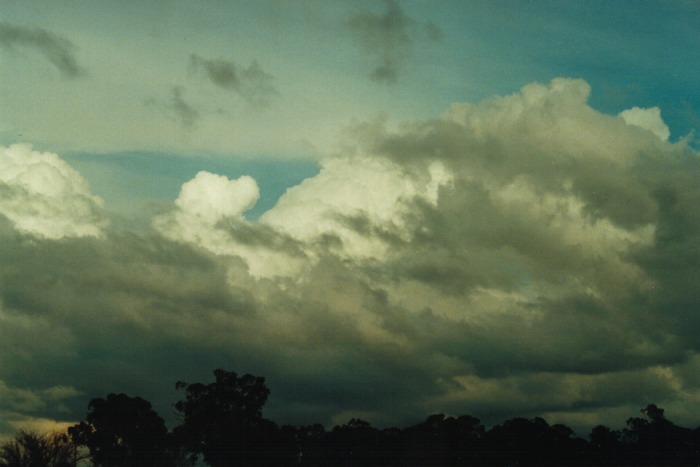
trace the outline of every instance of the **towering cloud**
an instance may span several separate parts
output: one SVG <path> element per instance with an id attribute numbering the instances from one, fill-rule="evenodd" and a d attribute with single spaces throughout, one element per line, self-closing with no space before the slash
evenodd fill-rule
<path id="1" fill-rule="evenodd" d="M 688 173 L 698 174 L 698 156 L 681 143 L 669 144 L 658 111 L 634 109 L 617 117 L 600 114 L 588 106 L 589 85 L 581 80 L 556 79 L 547 85 L 531 84 L 515 94 L 474 104 L 455 104 L 439 119 L 407 124 L 397 131 L 388 131 L 381 122 L 361 125 L 354 130 L 357 145 L 352 152 L 324 161 L 320 174 L 289 190 L 256 224 L 228 224 L 219 240 L 256 272 L 267 259 L 261 252 L 279 252 L 280 238 L 292 239 L 308 260 L 307 266 L 289 269 L 297 283 L 293 296 L 305 303 L 324 303 L 324 319 L 342 319 L 356 344 L 368 352 L 360 361 L 372 354 L 430 352 L 427 363 L 418 365 L 430 381 L 436 399 L 422 398 L 420 404 L 495 408 L 506 399 L 525 400 L 511 389 L 521 384 L 540 385 L 541 400 L 531 399 L 524 410 L 564 412 L 571 406 L 598 396 L 601 405 L 615 404 L 611 390 L 617 378 L 639 377 L 660 384 L 659 397 L 675 397 L 665 378 L 683 371 L 688 344 L 677 320 L 688 317 L 684 307 L 671 306 L 666 297 L 679 296 L 691 301 L 686 285 L 673 283 L 661 265 L 665 256 L 690 239 L 671 234 L 684 224 L 684 234 L 696 238 L 700 231 L 689 208 L 700 196 Z M 258 255 L 247 254 L 236 234 L 250 229 L 264 231 L 278 242 L 257 242 Z M 585 396 L 582 388 L 595 383 L 602 392 Z M 391 361 L 401 367 L 414 365 L 401 358 Z M 668 318 L 667 326 L 655 327 L 663 314 Z M 217 241 L 212 237 L 206 243 L 213 252 Z M 569 388 L 568 396 L 557 395 L 563 385 Z M 309 317 L 320 312 L 309 306 Z"/>
<path id="2" fill-rule="evenodd" d="M 18 230 L 39 236 L 56 239 L 64 237 L 99 236 L 106 224 L 106 219 L 102 209 L 103 200 L 92 194 L 85 179 L 77 172 L 53 153 L 42 153 L 32 150 L 31 146 L 18 144 L 7 147 L 0 147 L 0 213 L 12 222 Z"/>
<path id="3" fill-rule="evenodd" d="M 687 414 L 697 413 L 700 361 L 697 267 L 700 263 L 699 154 L 682 142 L 668 142 L 656 110 L 634 110 L 617 116 L 601 114 L 588 105 L 589 85 L 582 80 L 556 79 L 547 84 L 531 83 L 512 95 L 453 105 L 439 118 L 406 123 L 392 130 L 380 121 L 357 125 L 340 155 L 324 159 L 320 173 L 291 189 L 256 222 L 243 215 L 260 196 L 256 181 L 246 176 L 234 179 L 202 171 L 184 185 L 171 208 L 153 220 L 154 232 L 50 240 L 23 241 L 30 232 L 5 204 L 8 220 L 0 231 L 0 319 L 28 335 L 26 322 L 56 330 L 55 352 L 44 352 L 52 369 L 31 359 L 0 366 L 0 380 L 36 393 L 52 387 L 71 386 L 83 394 L 100 395 L 102 390 L 149 390 L 142 394 L 164 408 L 172 402 L 171 381 L 204 377 L 212 367 L 221 366 L 266 375 L 273 393 L 267 415 L 282 422 L 342 423 L 357 415 L 378 424 L 411 422 L 431 412 L 472 413 L 489 424 L 513 415 L 536 416 L 587 428 L 599 423 L 616 423 L 651 400 L 665 407 L 678 423 L 698 423 Z M 13 339 L 13 356 L 46 351 Z M 16 199 L 19 181 L 5 182 L 6 201 Z M 86 366 L 102 378 L 82 378 Z M 69 202 L 74 199 L 75 187 L 61 192 Z M 157 375 L 163 389 L 152 388 Z"/>
<path id="4" fill-rule="evenodd" d="M 300 251 L 288 237 L 247 221 L 242 214 L 256 204 L 259 197 L 259 189 L 255 180 L 247 175 L 235 180 L 231 180 L 224 176 L 202 171 L 183 185 L 173 210 L 154 219 L 153 226 L 165 236 L 173 240 L 194 245 L 221 256 L 231 256 L 244 259 L 249 273 L 256 277 L 273 277 L 281 275 L 286 276 L 298 271 Z"/>
<path id="5" fill-rule="evenodd" d="M 59 71 L 65 78 L 74 78 L 84 73 L 74 54 L 75 46 L 71 41 L 40 28 L 31 28 L 12 25 L 5 22 L 0 22 L 0 46 L 7 48 L 23 47 L 32 48 L 36 50 L 46 57 Z"/>

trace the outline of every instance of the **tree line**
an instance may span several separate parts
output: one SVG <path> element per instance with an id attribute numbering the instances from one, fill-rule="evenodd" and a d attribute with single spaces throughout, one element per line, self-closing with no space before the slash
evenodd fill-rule
<path id="1" fill-rule="evenodd" d="M 356 466 L 561 465 L 700 465 L 700 427 L 693 429 L 677 426 L 664 416 L 664 410 L 651 403 L 641 410 L 641 416 L 629 418 L 624 428 L 616 430 L 600 425 L 592 429 L 588 439 L 577 437 L 572 429 L 562 424 L 549 425 L 543 418 L 512 418 L 487 430 L 478 418 L 468 415 L 449 417 L 442 414 L 431 415 L 422 422 L 408 427 L 379 429 L 358 418 L 328 430 L 319 424 L 304 426 L 279 425 L 263 417 L 262 410 L 270 394 L 264 378 L 247 374 L 239 376 L 234 372 L 219 369 L 214 372 L 215 380 L 209 384 L 177 382 L 175 388 L 184 392 L 184 398 L 173 405 L 181 423 L 169 431 L 162 417 L 142 398 L 113 393 L 90 401 L 86 418 L 63 433 L 39 434 L 20 430 L 12 440 L 0 445 L 0 466 L 19 467 L 66 467 L 86 464 L 107 467 L 167 467 L 190 466 L 203 462 L 213 467 L 237 465 L 248 466 Z"/>

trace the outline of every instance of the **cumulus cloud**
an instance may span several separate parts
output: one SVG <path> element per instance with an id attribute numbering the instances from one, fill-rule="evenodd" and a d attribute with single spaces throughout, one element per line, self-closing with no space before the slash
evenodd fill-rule
<path id="1" fill-rule="evenodd" d="M 40 28 L 32 28 L 17 26 L 4 22 L 0 22 L 0 46 L 9 49 L 17 47 L 26 47 L 35 49 L 39 52 L 56 67 L 63 76 L 67 78 L 75 78 L 84 73 L 75 56 L 74 51 L 75 47 L 72 42 L 55 34 Z"/>
<path id="2" fill-rule="evenodd" d="M 255 180 L 248 176 L 244 176 L 236 180 L 231 180 L 224 176 L 213 174 L 202 170 L 194 178 L 183 185 L 180 193 L 175 203 L 176 209 L 170 213 L 155 219 L 155 224 L 162 232 L 170 232 L 173 237 L 205 245 L 215 249 L 220 242 L 213 242 L 206 240 L 218 225 L 228 219 L 238 220 L 242 219 L 242 214 L 253 206 L 259 198 L 259 189 Z"/>
<path id="3" fill-rule="evenodd" d="M 642 128 L 651 132 L 663 140 L 668 140 L 670 135 L 670 131 L 668 127 L 661 118 L 660 108 L 656 107 L 645 109 L 634 107 L 619 113 L 620 117 L 628 124 Z"/>
<path id="4" fill-rule="evenodd" d="M 232 61 L 220 59 L 206 59 L 196 54 L 192 54 L 189 59 L 194 70 L 202 69 L 213 84 L 224 89 L 232 91 L 250 103 L 261 105 L 268 103 L 271 98 L 279 93 L 273 85 L 274 76 L 263 70 L 257 62 L 253 61 L 247 68 Z"/>
<path id="5" fill-rule="evenodd" d="M 258 186 L 255 180 L 248 176 L 243 176 L 233 181 L 224 176 L 201 171 L 191 180 L 183 184 L 173 210 L 157 217 L 153 223 L 154 227 L 165 236 L 173 240 L 195 245 L 216 254 L 234 256 L 245 260 L 249 271 L 254 277 L 285 275 L 289 275 L 298 270 L 300 252 L 292 239 L 264 227 L 246 221 L 243 214 L 255 205 L 260 196 Z"/>
<path id="6" fill-rule="evenodd" d="M 54 239 L 76 236 L 99 236 L 106 224 L 106 219 L 102 209 L 103 200 L 92 194 L 86 180 L 76 171 L 55 154 L 34 151 L 30 145 L 16 144 L 8 147 L 0 147 L 0 214 L 8 218 L 19 231 Z"/>
<path id="7" fill-rule="evenodd" d="M 392 161 L 365 155 L 356 155 L 352 157 L 331 159 L 323 162 L 320 174 L 287 191 L 275 208 L 264 214 L 260 221 L 307 243 L 317 244 L 323 240 L 334 240 L 337 244 L 336 253 L 346 258 L 359 259 L 384 259 L 395 242 L 407 243 L 412 240 L 414 233 L 406 221 L 406 217 L 414 203 L 421 202 L 433 205 L 437 203 L 439 187 L 451 183 L 451 175 L 440 162 L 436 161 L 420 176 L 411 173 Z"/>
<path id="8" fill-rule="evenodd" d="M 411 123 L 392 133 L 380 122 L 358 126 L 353 132 L 358 142 L 355 151 L 323 162 L 320 174 L 287 191 L 275 207 L 260 217 L 260 224 L 295 240 L 310 261 L 305 269 L 295 268 L 299 295 L 313 302 L 328 303 L 333 317 L 354 322 L 354 339 L 372 346 L 386 346 L 408 352 L 420 347 L 435 353 L 447 373 L 433 380 L 433 389 L 440 395 L 440 379 L 451 389 L 457 382 L 488 378 L 498 382 L 513 370 L 543 380 L 542 372 L 615 372 L 683 360 L 684 337 L 649 327 L 631 305 L 642 297 L 657 297 L 671 285 L 642 259 L 657 249 L 668 228 L 662 194 L 668 190 L 687 199 L 698 196 L 697 189 L 685 190 L 681 167 L 688 164 L 697 172 L 697 160 L 683 144 L 673 145 L 653 135 L 645 139 L 623 119 L 600 114 L 588 106 L 589 85 L 581 80 L 557 79 L 546 85 L 532 83 L 515 94 L 474 104 L 454 104 L 440 119 Z M 490 391 L 479 391 L 478 395 L 499 404 Z M 589 350 L 590 342 L 606 342 L 606 346 Z M 653 307 L 646 311 L 652 315 L 663 310 Z M 255 264 L 254 257 L 245 257 L 247 264 Z"/>
<path id="9" fill-rule="evenodd" d="M 368 12 L 364 12 L 353 15 L 347 22 L 347 26 L 356 33 L 364 51 L 378 61 L 370 76 L 374 80 L 382 82 L 393 83 L 397 80 L 398 74 L 407 58 L 411 55 L 414 41 L 419 37 L 418 22 L 404 13 L 397 1 L 393 0 L 385 0 L 386 12 L 379 14 Z M 436 41 L 441 39 L 443 31 L 434 23 L 428 22 L 423 25 L 429 38 Z"/>
<path id="10" fill-rule="evenodd" d="M 28 243 L 10 218 L 0 224 L 0 379 L 36 393 L 47 388 L 73 387 L 84 395 L 101 396 L 108 391 L 125 391 L 151 399 L 166 417 L 173 398 L 172 381 L 208 379 L 211 368 L 222 367 L 265 375 L 273 392 L 266 415 L 285 423 L 341 423 L 360 415 L 377 424 L 409 423 L 435 412 L 470 413 L 491 424 L 512 416 L 543 416 L 586 429 L 598 423 L 619 423 L 650 401 L 667 408 L 672 421 L 699 423 L 685 414 L 698 412 L 700 351 L 696 268 L 700 261 L 699 154 L 682 142 L 672 143 L 617 116 L 601 114 L 588 105 L 589 85 L 582 80 L 556 79 L 546 84 L 533 83 L 512 94 L 474 103 L 456 103 L 438 118 L 388 128 L 380 120 L 353 127 L 342 153 L 324 160 L 319 174 L 292 188 L 256 222 L 244 217 L 260 196 L 256 181 L 246 175 L 236 179 L 202 171 L 184 184 L 174 204 L 153 221 L 154 232 L 136 234 L 107 232 L 101 237 L 69 237 L 60 242 L 40 238 Z M 56 339 L 30 344 L 42 329 L 56 329 Z M 70 402 L 69 413 L 81 417 L 85 408 Z"/>

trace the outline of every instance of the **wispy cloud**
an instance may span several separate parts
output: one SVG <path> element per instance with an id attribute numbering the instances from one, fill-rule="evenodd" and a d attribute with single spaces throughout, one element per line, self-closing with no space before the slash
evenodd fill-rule
<path id="1" fill-rule="evenodd" d="M 206 75 L 213 84 L 224 89 L 234 92 L 250 103 L 261 105 L 268 103 L 271 98 L 279 93 L 273 85 L 274 76 L 263 70 L 257 62 L 252 62 L 247 68 L 232 61 L 220 59 L 210 60 L 193 53 L 190 57 L 191 66 L 195 70 L 203 69 Z"/>
<path id="2" fill-rule="evenodd" d="M 170 97 L 167 99 L 161 99 L 153 97 L 149 98 L 144 101 L 144 106 L 154 106 L 182 125 L 186 129 L 194 129 L 197 125 L 200 115 L 199 111 L 185 99 L 185 88 L 182 86 L 175 86 L 170 89 Z"/>
<path id="3" fill-rule="evenodd" d="M 382 82 L 393 83 L 397 80 L 399 73 L 407 58 L 411 55 L 414 42 L 420 35 L 417 27 L 421 24 L 405 14 L 396 0 L 385 0 L 386 12 L 382 14 L 367 12 L 359 13 L 351 17 L 347 22 L 347 26 L 355 32 L 365 52 L 376 59 L 378 63 L 369 76 L 374 80 Z M 426 22 L 423 26 L 429 38 L 436 41 L 442 38 L 442 30 L 434 22 Z"/>
<path id="4" fill-rule="evenodd" d="M 183 93 L 184 95 L 184 90 L 181 86 L 177 86 L 172 89 L 171 96 L 171 106 L 184 126 L 190 128 L 194 127 L 199 117 L 199 112 L 184 100 Z"/>
<path id="5" fill-rule="evenodd" d="M 85 73 L 84 69 L 80 66 L 74 54 L 75 46 L 71 41 L 55 34 L 40 28 L 31 28 L 11 25 L 5 22 L 0 22 L 0 46 L 7 48 L 22 47 L 32 48 L 44 55 L 59 71 L 65 78 L 75 78 Z"/>

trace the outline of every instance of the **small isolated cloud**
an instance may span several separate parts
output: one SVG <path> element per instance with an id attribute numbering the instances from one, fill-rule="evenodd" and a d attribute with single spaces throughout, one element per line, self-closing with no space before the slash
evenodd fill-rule
<path id="1" fill-rule="evenodd" d="M 172 119 L 178 122 L 186 129 L 191 129 L 195 128 L 200 117 L 200 112 L 185 99 L 185 89 L 181 86 L 175 86 L 170 91 L 170 95 L 169 99 L 162 99 L 153 97 L 144 101 L 144 106 L 152 106 L 157 108 L 161 111 L 166 114 Z"/>
<path id="2" fill-rule="evenodd" d="M 66 237 L 100 236 L 106 223 L 102 199 L 92 194 L 86 180 L 70 166 L 53 153 L 41 153 L 33 150 L 30 145 L 16 144 L 9 147 L 0 147 L 0 214 L 10 220 L 17 230 L 41 237 L 56 239 Z"/>
<path id="3" fill-rule="evenodd" d="M 414 41 L 419 37 L 418 27 L 420 23 L 405 14 L 396 0 L 385 0 L 386 12 L 382 14 L 367 12 L 360 13 L 355 15 L 347 21 L 347 26 L 355 32 L 365 52 L 378 61 L 370 76 L 373 80 L 390 83 L 396 82 L 399 72 L 407 58 L 411 55 Z M 434 22 L 427 22 L 423 24 L 429 39 L 437 41 L 441 39 L 442 31 Z"/>
<path id="4" fill-rule="evenodd" d="M 0 46 L 7 48 L 23 47 L 32 48 L 36 50 L 46 57 L 59 71 L 65 78 L 75 78 L 84 73 L 74 54 L 75 46 L 71 41 L 45 30 L 40 28 L 31 28 L 11 25 L 5 22 L 0 22 Z"/>
<path id="5" fill-rule="evenodd" d="M 248 102 L 258 105 L 264 105 L 274 96 L 279 94 L 273 85 L 274 76 L 263 70 L 257 62 L 253 61 L 247 68 L 234 62 L 221 59 L 211 60 L 193 53 L 190 57 L 191 64 L 194 70 L 203 69 L 209 79 L 213 84 L 226 90 L 233 91 Z"/>
<path id="6" fill-rule="evenodd" d="M 172 89 L 171 106 L 184 126 L 190 128 L 194 127 L 199 117 L 199 112 L 185 101 L 183 95 L 184 91 L 182 87 L 178 86 Z"/>

